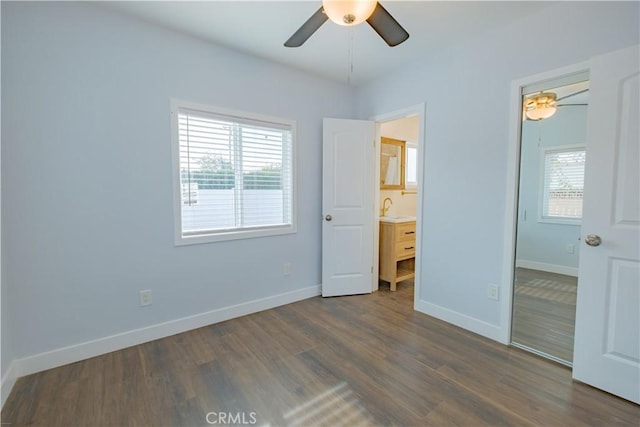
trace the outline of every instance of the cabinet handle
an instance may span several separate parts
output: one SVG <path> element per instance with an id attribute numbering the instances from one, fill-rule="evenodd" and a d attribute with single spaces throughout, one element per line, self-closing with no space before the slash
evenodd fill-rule
<path id="1" fill-rule="evenodd" d="M 406 247 L 403 249 L 407 250 L 414 249 L 414 247 L 412 246 L 410 247 Z"/>
<path id="2" fill-rule="evenodd" d="M 406 234 L 415 234 L 415 231 L 408 231 L 406 232 L 404 233 Z"/>

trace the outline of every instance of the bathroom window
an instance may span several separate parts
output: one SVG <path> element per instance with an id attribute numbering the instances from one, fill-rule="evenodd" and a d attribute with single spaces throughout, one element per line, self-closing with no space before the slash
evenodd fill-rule
<path id="1" fill-rule="evenodd" d="M 575 224 L 581 224 L 584 188 L 585 150 L 584 146 L 546 148 L 542 150 L 541 162 L 543 171 L 542 172 L 541 211 L 540 222 L 549 222 Z"/>
<path id="2" fill-rule="evenodd" d="M 406 151 L 405 184 L 405 188 L 410 189 L 417 189 L 417 144 L 410 142 L 406 142 Z"/>
<path id="3" fill-rule="evenodd" d="M 295 123 L 288 120 L 268 117 L 179 101 L 172 101 L 172 128 L 173 137 L 176 244 L 201 243 L 290 233 L 295 232 L 294 175 L 294 165 Z"/>

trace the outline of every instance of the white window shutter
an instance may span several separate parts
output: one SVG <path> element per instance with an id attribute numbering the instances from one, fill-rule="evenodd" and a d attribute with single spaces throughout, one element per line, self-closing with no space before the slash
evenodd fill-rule
<path id="1" fill-rule="evenodd" d="M 582 219 L 582 205 L 584 189 L 585 148 L 562 148 L 560 149 L 547 149 L 544 153 L 544 165 L 542 211 L 542 219 Z"/>
<path id="2" fill-rule="evenodd" d="M 288 123 L 269 122 L 251 118 L 230 116 L 210 111 L 180 107 L 177 112 L 178 118 L 179 170 L 181 194 L 181 215 L 182 237 L 207 235 L 254 229 L 274 228 L 292 225 L 293 214 L 292 145 L 292 126 Z"/>

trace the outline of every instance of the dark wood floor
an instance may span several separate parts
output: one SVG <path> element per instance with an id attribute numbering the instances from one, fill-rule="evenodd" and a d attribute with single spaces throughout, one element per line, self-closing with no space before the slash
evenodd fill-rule
<path id="1" fill-rule="evenodd" d="M 640 410 L 638 406 L 585 385 L 572 382 L 570 369 L 514 348 L 507 347 L 413 311 L 412 306 L 413 287 L 402 284 L 394 294 L 383 288 L 373 295 L 333 298 L 314 298 L 163 339 L 22 378 L 16 384 L 2 411 L 2 421 L 11 425 L 72 426 L 198 426 L 214 421 L 221 426 L 220 415 L 237 423 L 277 426 L 354 425 L 455 426 L 507 425 L 530 426 L 639 426 Z"/>
<path id="2" fill-rule="evenodd" d="M 512 341 L 565 361 L 571 363 L 573 359 L 577 287 L 577 277 L 570 276 L 529 269 L 517 268 L 514 292 L 512 332 Z"/>

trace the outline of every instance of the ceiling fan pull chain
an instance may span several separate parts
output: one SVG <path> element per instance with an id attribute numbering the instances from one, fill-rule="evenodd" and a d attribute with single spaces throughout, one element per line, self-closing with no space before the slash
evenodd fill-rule
<path id="1" fill-rule="evenodd" d="M 353 31 L 353 27 L 348 27 L 348 55 L 347 62 L 348 60 L 347 69 L 347 84 L 350 85 L 351 83 L 351 77 L 353 73 L 353 36 L 354 38 Z"/>

